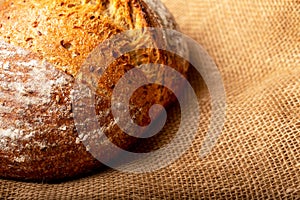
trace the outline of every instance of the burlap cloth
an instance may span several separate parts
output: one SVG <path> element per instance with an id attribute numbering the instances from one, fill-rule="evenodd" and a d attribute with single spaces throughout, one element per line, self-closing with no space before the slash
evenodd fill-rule
<path id="1" fill-rule="evenodd" d="M 114 198 L 147 199 L 216 198 L 223 199 L 242 198 L 247 199 L 270 198 L 291 198 L 300 199 L 300 0 L 229 0 L 218 1 L 202 0 L 165 0 L 166 4 L 174 14 L 181 27 L 183 32 L 195 39 L 205 48 L 215 61 L 222 75 L 227 97 L 227 110 L 226 121 L 222 134 L 210 155 L 203 159 L 199 159 L 199 152 L 207 128 L 210 115 L 209 94 L 204 84 L 194 84 L 198 93 L 201 110 L 201 123 L 194 142 L 190 149 L 178 160 L 170 166 L 155 172 L 143 174 L 132 174 L 109 170 L 84 178 L 57 184 L 44 184 L 26 183 L 4 180 L 0 180 L 0 196 L 4 198 L 16 197 L 26 199 L 65 199 Z M 158 143 L 169 137 L 167 129 Z M 170 116 L 177 120 L 175 114 Z"/>

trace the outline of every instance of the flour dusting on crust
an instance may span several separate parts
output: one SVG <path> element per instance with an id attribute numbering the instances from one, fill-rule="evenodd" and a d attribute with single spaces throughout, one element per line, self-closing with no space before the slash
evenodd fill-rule
<path id="1" fill-rule="evenodd" d="M 26 51 L 21 48 L 13 46 L 0 40 L 0 127 L 0 150 L 9 151 L 17 146 L 17 148 L 22 148 L 22 141 L 29 140 L 37 134 L 42 134 L 46 131 L 42 127 L 44 126 L 43 122 L 48 120 L 55 111 L 61 111 L 67 113 L 69 113 L 65 105 L 58 104 L 55 94 L 55 90 L 68 86 L 72 83 L 72 77 L 69 76 L 59 71 L 47 62 L 40 60 L 37 56 Z M 30 142 L 26 144 L 34 145 L 35 144 Z"/>

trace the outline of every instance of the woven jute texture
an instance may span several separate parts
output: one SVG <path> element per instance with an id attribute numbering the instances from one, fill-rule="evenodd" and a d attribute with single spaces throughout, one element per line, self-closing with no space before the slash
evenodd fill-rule
<path id="1" fill-rule="evenodd" d="M 110 169 L 83 178 L 56 184 L 48 184 L 26 183 L 7 180 L 0 180 L 0 198 L 43 199 L 88 199 L 92 198 L 155 199 L 180 199 L 184 198 L 227 199 L 276 199 L 280 198 L 295 199 L 300 199 L 300 0 L 224 0 L 220 1 L 200 0 L 165 0 L 166 5 L 174 15 L 181 27 L 182 32 L 197 40 L 208 52 L 214 60 L 222 76 L 226 92 L 227 101 L 226 122 L 216 145 L 208 156 L 204 158 L 199 158 L 199 151 L 208 128 L 208 122 L 210 118 L 210 96 L 204 82 L 193 77 L 190 82 L 199 82 L 193 84 L 197 93 L 201 111 L 201 122 L 194 142 L 187 152 L 174 163 L 167 167 L 154 172 L 142 174 L 125 173 Z M 170 125 L 153 145 L 157 145 L 171 137 L 169 129 L 173 129 Z M 176 123 L 178 116 L 175 111 L 170 113 L 169 117 Z M 190 134 L 188 128 L 185 134 Z"/>

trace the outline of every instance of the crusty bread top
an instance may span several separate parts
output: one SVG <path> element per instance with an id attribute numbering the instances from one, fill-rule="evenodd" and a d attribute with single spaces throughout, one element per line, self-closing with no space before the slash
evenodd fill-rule
<path id="1" fill-rule="evenodd" d="M 15 45 L 37 53 L 44 59 L 55 65 L 55 67 L 64 71 L 71 75 L 75 76 L 84 60 L 91 51 L 100 43 L 114 34 L 130 29 L 152 26 L 157 26 L 157 24 L 153 19 L 149 18 L 149 10 L 145 4 L 138 0 L 71 0 L 14 0 L 5 2 L 1 7 L 0 14 L 0 35 L 5 41 Z"/>

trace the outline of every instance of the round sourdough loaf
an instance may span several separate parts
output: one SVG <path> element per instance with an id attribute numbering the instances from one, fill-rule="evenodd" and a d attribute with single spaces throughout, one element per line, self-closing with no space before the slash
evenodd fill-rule
<path id="1" fill-rule="evenodd" d="M 174 19 L 161 2 L 157 0 L 56 0 L 12 0 L 1 2 L 0 7 L 0 164 L 0 176 L 4 178 L 44 181 L 54 180 L 82 175 L 99 167 L 101 163 L 92 156 L 79 138 L 73 117 L 71 95 L 75 80 L 82 65 L 92 50 L 96 48 L 99 44 L 113 35 L 128 30 L 146 27 L 161 27 L 173 29 L 177 29 Z M 122 148 L 128 148 L 137 138 L 124 134 L 114 121 L 110 108 L 110 100 L 114 86 L 122 75 L 140 63 L 158 63 L 170 66 L 185 75 L 188 69 L 188 64 L 173 54 L 156 49 L 146 49 L 133 53 L 129 53 L 116 59 L 103 74 L 99 80 L 96 91 L 96 111 L 99 122 L 105 129 L 105 133 L 112 142 Z M 152 84 L 139 89 L 135 92 L 130 101 L 131 114 L 135 123 L 142 125 L 149 124 L 148 110 L 155 102 L 168 107 L 174 98 L 169 90 L 158 85 Z M 110 152 L 105 148 L 105 144 L 101 144 L 98 151 L 109 159 L 115 156 L 115 152 Z M 176 48 L 186 52 L 181 43 L 173 42 Z M 163 36 L 152 41 L 154 43 L 164 39 Z M 173 82 L 180 90 L 180 83 Z"/>

